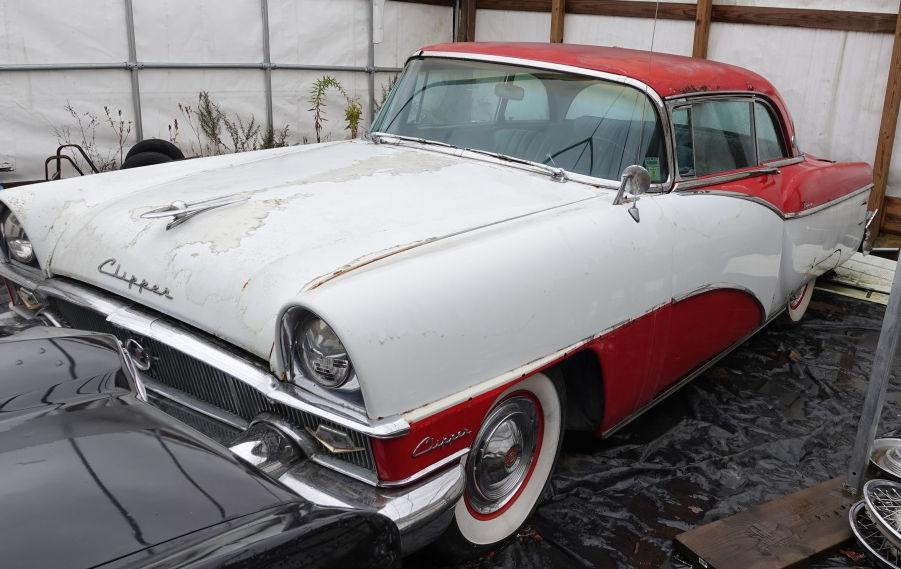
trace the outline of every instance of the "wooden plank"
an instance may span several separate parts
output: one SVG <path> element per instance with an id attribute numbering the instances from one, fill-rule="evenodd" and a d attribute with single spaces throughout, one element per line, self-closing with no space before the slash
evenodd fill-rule
<path id="1" fill-rule="evenodd" d="M 754 6 L 723 6 L 713 5 L 710 20 L 714 22 L 824 29 L 874 33 L 894 33 L 897 17 L 895 13 L 883 13 L 795 8 L 781 8 Z M 655 18 L 656 2 L 647 0 L 566 0 L 566 13 L 575 14 L 631 17 L 642 18 Z M 478 0 L 478 8 L 483 9 L 547 12 L 551 10 L 551 0 Z M 658 19 L 696 21 L 696 5 L 673 2 L 660 2 Z"/>
<path id="2" fill-rule="evenodd" d="M 831 480 L 763 504 L 750 510 L 694 529 L 675 537 L 675 548 L 687 562 L 712 569 L 778 569 L 804 566 L 810 559 L 834 549 L 851 537 L 848 521 L 848 508 L 854 501 L 842 492 L 842 477 Z"/>
<path id="3" fill-rule="evenodd" d="M 460 0 L 460 6 L 456 41 L 460 42 L 475 41 L 476 16 L 477 10 L 477 0 Z"/>
<path id="4" fill-rule="evenodd" d="M 885 214 L 883 205 L 897 127 L 899 108 L 901 104 L 901 18 L 897 18 L 897 22 L 885 96 L 874 164 L 874 188 L 870 196 L 868 210 L 879 210 L 870 227 L 871 236 L 877 236 L 880 231 Z"/>
<path id="5" fill-rule="evenodd" d="M 709 38 L 712 10 L 712 0 L 698 0 L 696 14 L 694 36 L 694 40 L 692 56 L 697 58 L 706 59 L 708 52 Z"/>
<path id="6" fill-rule="evenodd" d="M 895 261 L 872 255 L 865 256 L 856 252 L 848 261 L 836 268 L 830 280 L 836 283 L 861 289 L 880 292 L 887 295 L 890 291 L 894 276 L 896 265 Z"/>
<path id="7" fill-rule="evenodd" d="M 563 43 L 564 37 L 564 23 L 566 7 L 566 0 L 552 0 L 551 15 L 550 43 Z"/>
<path id="8" fill-rule="evenodd" d="M 897 17 L 894 13 L 877 13 L 831 10 L 824 10 L 751 6 L 723 6 L 715 5 L 712 11 L 713 22 L 779 26 L 877 33 L 894 33 Z"/>

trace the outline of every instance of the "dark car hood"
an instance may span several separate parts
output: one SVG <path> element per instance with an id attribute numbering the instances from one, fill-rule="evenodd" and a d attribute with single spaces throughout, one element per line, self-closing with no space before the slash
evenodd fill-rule
<path id="1" fill-rule="evenodd" d="M 137 398 L 112 337 L 89 336 L 81 337 L 10 338 L 0 341 L 0 481 L 0 544 L 5 566 L 89 568 L 209 526 L 273 507 L 299 498 L 241 463 L 224 448 Z"/>

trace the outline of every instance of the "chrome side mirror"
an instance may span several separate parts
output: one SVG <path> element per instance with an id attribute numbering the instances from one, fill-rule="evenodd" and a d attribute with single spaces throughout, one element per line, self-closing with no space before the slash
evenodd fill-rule
<path id="1" fill-rule="evenodd" d="M 625 203 L 630 203 L 632 204 L 628 211 L 636 222 L 640 221 L 639 211 L 637 207 L 637 203 L 640 199 L 640 195 L 648 192 L 650 188 L 651 178 L 648 170 L 639 165 L 630 165 L 624 169 L 621 179 L 621 185 L 614 200 L 613 205 L 619 205 Z M 626 198 L 626 194 L 632 195 L 632 199 Z"/>

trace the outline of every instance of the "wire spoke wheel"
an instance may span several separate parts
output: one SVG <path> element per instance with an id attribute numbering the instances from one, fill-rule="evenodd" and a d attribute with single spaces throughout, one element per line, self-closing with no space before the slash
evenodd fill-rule
<path id="1" fill-rule="evenodd" d="M 901 484 L 885 480 L 870 480 L 864 487 L 863 492 L 864 502 L 868 515 L 887 542 L 896 549 L 901 549 Z"/>
<path id="2" fill-rule="evenodd" d="M 856 539 L 868 556 L 885 569 L 896 569 L 901 566 L 901 553 L 889 544 L 869 515 L 865 503 L 861 501 L 854 505 L 849 511 L 849 519 L 852 531 Z"/>

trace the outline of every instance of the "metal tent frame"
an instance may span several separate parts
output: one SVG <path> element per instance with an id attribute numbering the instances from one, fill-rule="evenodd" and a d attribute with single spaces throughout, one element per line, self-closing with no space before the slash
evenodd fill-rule
<path id="1" fill-rule="evenodd" d="M 125 4 L 126 26 L 128 45 L 128 60 L 124 62 L 102 63 L 36 64 L 0 64 L 0 72 L 70 71 L 91 70 L 127 70 L 130 74 L 136 140 L 144 140 L 140 85 L 140 71 L 144 69 L 165 70 L 198 69 L 207 70 L 224 69 L 243 70 L 262 70 L 264 74 L 264 90 L 266 109 L 266 128 L 273 128 L 273 108 L 272 71 L 280 69 L 309 71 L 366 73 L 368 77 L 369 120 L 373 120 L 375 109 L 375 74 L 382 72 L 400 72 L 400 67 L 380 67 L 375 65 L 374 29 L 375 25 L 374 13 L 376 0 L 369 0 L 368 21 L 368 54 L 366 66 L 351 66 L 272 63 L 270 51 L 269 13 L 268 0 L 260 0 L 260 12 L 262 24 L 262 46 L 261 61 L 257 63 L 201 63 L 147 62 L 139 61 L 136 48 L 133 0 L 123 0 Z"/>

